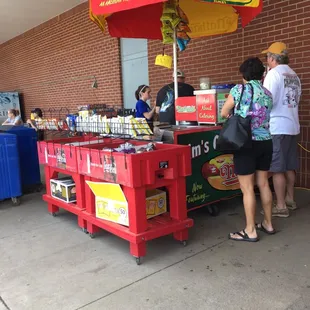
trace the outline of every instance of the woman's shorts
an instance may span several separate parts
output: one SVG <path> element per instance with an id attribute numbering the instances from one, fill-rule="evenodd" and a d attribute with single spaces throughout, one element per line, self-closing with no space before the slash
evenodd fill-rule
<path id="1" fill-rule="evenodd" d="M 256 170 L 263 171 L 269 171 L 271 166 L 273 151 L 273 144 L 271 138 L 270 140 L 260 141 L 253 141 L 251 149 L 243 149 L 234 153 L 234 166 L 235 174 L 240 175 L 249 175 L 254 174 Z"/>

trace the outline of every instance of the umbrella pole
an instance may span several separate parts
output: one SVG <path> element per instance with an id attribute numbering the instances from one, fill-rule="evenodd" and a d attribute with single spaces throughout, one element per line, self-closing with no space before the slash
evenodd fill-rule
<path id="1" fill-rule="evenodd" d="M 178 85 L 177 68 L 178 64 L 177 53 L 177 31 L 175 27 L 174 32 L 173 49 L 173 58 L 174 68 L 173 66 L 174 72 L 174 89 L 175 101 L 178 97 Z M 177 120 L 176 124 L 179 125 L 179 123 Z"/>

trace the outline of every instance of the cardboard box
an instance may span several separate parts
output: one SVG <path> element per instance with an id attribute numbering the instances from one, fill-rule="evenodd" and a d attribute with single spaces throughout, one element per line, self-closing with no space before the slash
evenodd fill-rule
<path id="1" fill-rule="evenodd" d="M 148 219 L 167 212 L 167 205 L 166 192 L 156 189 L 152 190 L 150 190 L 146 192 L 146 209 L 147 217 Z"/>
<path id="2" fill-rule="evenodd" d="M 76 187 L 74 182 L 72 178 L 68 177 L 64 177 L 66 178 L 52 179 L 50 180 L 51 192 L 52 197 L 56 198 L 57 199 L 62 200 L 68 203 L 71 203 L 76 202 Z"/>
<path id="3" fill-rule="evenodd" d="M 95 196 L 96 210 L 96 217 L 102 219 L 114 222 L 125 226 L 129 226 L 129 221 L 128 204 L 125 196 L 119 184 L 107 183 L 101 183 L 86 181 L 90 187 Z M 148 219 L 167 212 L 167 204 L 166 193 L 157 189 L 146 192 L 146 215 Z"/>

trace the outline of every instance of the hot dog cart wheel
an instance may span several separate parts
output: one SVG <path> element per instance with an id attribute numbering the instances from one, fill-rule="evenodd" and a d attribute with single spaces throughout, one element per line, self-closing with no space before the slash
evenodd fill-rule
<path id="1" fill-rule="evenodd" d="M 88 233 L 87 229 L 83 227 L 82 230 L 85 234 L 89 234 Z"/>

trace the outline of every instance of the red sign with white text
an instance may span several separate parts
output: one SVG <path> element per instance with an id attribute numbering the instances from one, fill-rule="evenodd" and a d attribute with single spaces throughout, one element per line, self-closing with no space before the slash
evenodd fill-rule
<path id="1" fill-rule="evenodd" d="M 177 121 L 197 121 L 196 96 L 192 96 L 190 97 L 180 97 L 176 99 L 175 104 L 175 116 Z"/>
<path id="2" fill-rule="evenodd" d="M 216 124 L 217 120 L 217 105 L 216 94 L 200 94 L 196 96 L 197 114 L 197 119 L 198 123 L 201 123 Z"/>

